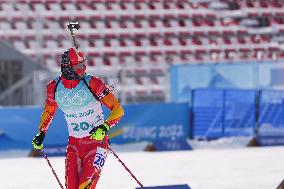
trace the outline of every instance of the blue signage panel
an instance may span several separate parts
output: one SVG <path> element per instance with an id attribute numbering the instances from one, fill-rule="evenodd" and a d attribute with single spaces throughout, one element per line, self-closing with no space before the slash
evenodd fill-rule
<path id="1" fill-rule="evenodd" d="M 193 116 L 194 114 L 193 123 L 193 134 L 194 138 L 208 138 L 206 139 L 218 138 L 222 136 L 223 134 L 223 105 L 224 91 L 222 90 L 215 90 L 206 89 L 202 90 L 196 90 L 194 94 L 193 109 Z"/>
<path id="2" fill-rule="evenodd" d="M 266 90 L 261 92 L 260 99 L 260 113 L 258 133 L 257 139 L 260 144 L 265 146 L 278 145 L 283 145 L 284 143 L 284 110 L 283 112 L 284 104 L 284 91 L 276 91 Z"/>
<path id="3" fill-rule="evenodd" d="M 224 123 L 224 135 L 227 136 L 251 136 L 254 134 L 255 128 L 255 112 L 256 92 L 252 90 L 226 90 L 225 92 Z"/>
<path id="4" fill-rule="evenodd" d="M 264 90 L 266 91 L 261 91 L 260 96 L 260 124 L 261 128 L 264 127 L 267 129 L 270 128 L 272 132 L 272 128 L 284 128 L 283 106 L 284 96 L 284 91 L 268 91 Z"/>
<path id="5" fill-rule="evenodd" d="M 21 142 L 31 147 L 31 142 L 35 134 L 37 133 L 41 116 L 42 110 L 44 110 L 40 107 L 26 107 L 22 108 L 0 108 L 0 130 L 8 137 L 15 141 Z M 67 130 L 66 122 L 63 115 L 62 111 L 58 110 L 55 115 L 55 116 L 46 136 L 45 144 L 66 144 L 68 135 Z"/>
<path id="6" fill-rule="evenodd" d="M 119 124 L 112 129 L 110 134 L 111 142 L 119 144 L 123 143 L 143 141 L 166 140 L 178 140 L 187 139 L 189 136 L 189 107 L 187 103 L 179 104 L 173 103 L 171 104 L 152 104 L 130 105 L 125 106 L 125 115 Z M 2 136 L 2 140 L 9 141 L 9 144 L 17 144 L 14 142 L 19 142 L 31 148 L 31 142 L 35 134 L 37 133 L 42 111 L 42 108 L 38 107 L 28 107 L 24 108 L 0 108 L 0 133 L 5 134 L 6 138 Z M 57 110 L 56 114 L 52 123 L 50 126 L 45 138 L 44 145 L 58 146 L 67 145 L 68 134 L 66 122 L 62 111 Z M 104 106 L 104 111 L 107 117 L 109 111 Z"/>
<path id="7" fill-rule="evenodd" d="M 4 133 L 0 133 L 0 151 L 5 150 L 13 149 L 18 150 L 20 150 L 30 148 L 30 145 L 26 143 L 20 142 L 13 140 L 5 134 Z"/>
<path id="8" fill-rule="evenodd" d="M 184 139 L 185 140 L 158 140 L 153 143 L 153 144 L 157 151 L 169 151 L 186 150 L 192 150 L 192 149 L 188 142 Z"/>
<path id="9" fill-rule="evenodd" d="M 256 138 L 259 145 L 262 146 L 273 146 L 284 145 L 284 136 L 274 136 L 270 135 L 272 136 L 259 136 Z"/>
<path id="10" fill-rule="evenodd" d="M 118 125 L 113 128 L 111 134 L 111 142 L 119 144 L 119 143 L 136 142 L 143 141 L 166 140 L 176 140 L 187 139 L 189 136 L 189 107 L 187 103 L 171 103 L 167 104 L 149 104 L 129 105 L 125 106 L 125 116 L 121 120 Z"/>
<path id="11" fill-rule="evenodd" d="M 255 130 L 255 108 L 256 96 L 255 91 L 251 90 L 228 90 L 206 89 L 201 89 L 199 90 L 195 90 L 194 94 L 193 107 L 193 134 L 194 138 L 198 138 L 211 139 L 217 138 L 225 136 L 250 136 L 254 134 Z"/>

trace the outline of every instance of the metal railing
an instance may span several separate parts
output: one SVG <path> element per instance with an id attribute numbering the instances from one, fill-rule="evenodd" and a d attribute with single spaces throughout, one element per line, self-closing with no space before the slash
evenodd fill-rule
<path id="1" fill-rule="evenodd" d="M 24 77 L 13 85 L 1 93 L 0 94 L 0 105 L 4 106 L 23 105 L 37 105 L 42 104 L 45 98 L 45 90 L 49 77 L 50 79 L 48 72 L 44 71 L 36 71 L 31 74 Z"/>

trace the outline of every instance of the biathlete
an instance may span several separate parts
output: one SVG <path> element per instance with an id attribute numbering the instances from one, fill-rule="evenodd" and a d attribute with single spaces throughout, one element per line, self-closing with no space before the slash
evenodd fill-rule
<path id="1" fill-rule="evenodd" d="M 32 141 L 34 148 L 40 151 L 43 147 L 43 141 L 57 109 L 59 107 L 64 113 L 68 128 L 69 133 L 68 144 L 66 151 L 65 170 L 65 183 L 67 189 L 82 189 L 89 185 L 88 189 L 95 189 L 97 183 L 108 152 L 108 137 L 106 132 L 110 130 L 113 126 L 117 124 L 124 114 L 124 111 L 118 100 L 111 91 L 100 78 L 86 74 L 86 60 L 83 53 L 74 48 L 70 48 L 62 54 L 61 61 L 61 75 L 54 80 L 50 81 L 47 87 L 47 94 L 45 106 L 42 114 L 38 132 Z M 101 103 L 111 110 L 107 119 L 105 121 Z"/>

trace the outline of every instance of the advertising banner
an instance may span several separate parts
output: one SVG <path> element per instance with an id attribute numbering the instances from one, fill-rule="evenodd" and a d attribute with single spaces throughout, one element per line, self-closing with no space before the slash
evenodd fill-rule
<path id="1" fill-rule="evenodd" d="M 125 111 L 125 115 L 117 125 L 111 129 L 110 138 L 111 143 L 119 144 L 123 144 L 132 142 L 149 141 L 169 140 L 173 141 L 180 140 L 186 140 L 189 136 L 189 107 L 187 103 L 177 104 L 178 103 L 164 104 L 146 104 L 128 105 L 124 106 Z M 42 111 L 42 108 L 38 107 L 26 107 L 24 108 L 0 108 L 0 141 L 6 144 L 11 144 L 11 147 L 15 147 L 17 143 L 21 143 L 25 148 L 32 148 L 31 142 L 35 134 L 37 133 Z M 65 120 L 63 112 L 58 109 L 46 135 L 44 142 L 45 146 L 50 146 L 56 149 L 56 145 L 61 147 L 67 144 L 68 138 L 67 124 Z M 107 118 L 109 111 L 104 107 L 103 109 Z M 9 145 L 5 147 L 5 149 L 9 148 Z"/>
<path id="2" fill-rule="evenodd" d="M 17 107 L 15 108 L 0 108 L 0 130 L 10 139 L 14 141 L 20 142 L 31 148 L 31 142 L 33 138 L 38 131 L 39 124 L 43 108 L 39 107 Z M 46 136 L 45 140 L 45 144 L 67 144 L 67 138 L 68 137 L 66 124 L 62 111 L 57 110 L 55 116 Z"/>
<path id="3" fill-rule="evenodd" d="M 111 142 L 119 144 L 123 143 L 145 141 L 168 140 L 176 140 L 187 139 L 189 136 L 189 107 L 187 103 L 172 103 L 164 104 L 149 104 L 129 105 L 125 106 L 125 115 L 116 127 L 113 128 L 111 135 Z"/>

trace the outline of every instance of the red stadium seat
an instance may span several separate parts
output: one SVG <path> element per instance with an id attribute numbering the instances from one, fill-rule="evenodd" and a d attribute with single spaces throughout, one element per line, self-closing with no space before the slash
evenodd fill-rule
<path id="1" fill-rule="evenodd" d="M 118 72 L 124 67 L 130 70 L 136 70 L 140 74 L 146 74 L 152 69 L 158 70 L 154 74 L 166 73 L 168 66 L 172 64 L 223 62 L 233 62 L 253 60 L 282 60 L 284 56 L 280 47 L 281 41 L 281 32 L 284 32 L 284 14 L 283 10 L 284 2 L 279 0 L 261 0 L 257 1 L 251 0 L 240 1 L 218 0 L 214 1 L 222 5 L 219 9 L 210 1 L 164 0 L 68 0 L 18 0 L 12 1 L 0 1 L 0 39 L 5 39 L 28 56 L 45 60 L 46 67 L 58 69 L 58 61 L 62 52 L 73 44 L 65 24 L 71 21 L 79 21 L 81 28 L 75 32 L 80 47 L 86 51 L 90 67 L 96 67 L 110 71 Z M 154 78 L 145 77 L 138 84 L 142 87 L 147 82 L 151 83 L 158 88 L 159 82 Z M 154 94 L 151 89 L 144 91 L 140 91 L 141 95 L 164 95 L 163 90 Z M 252 19 L 256 20 L 256 25 L 243 25 L 243 21 Z M 132 88 L 136 88 L 134 82 Z M 42 54 L 43 58 L 38 57 Z"/>

